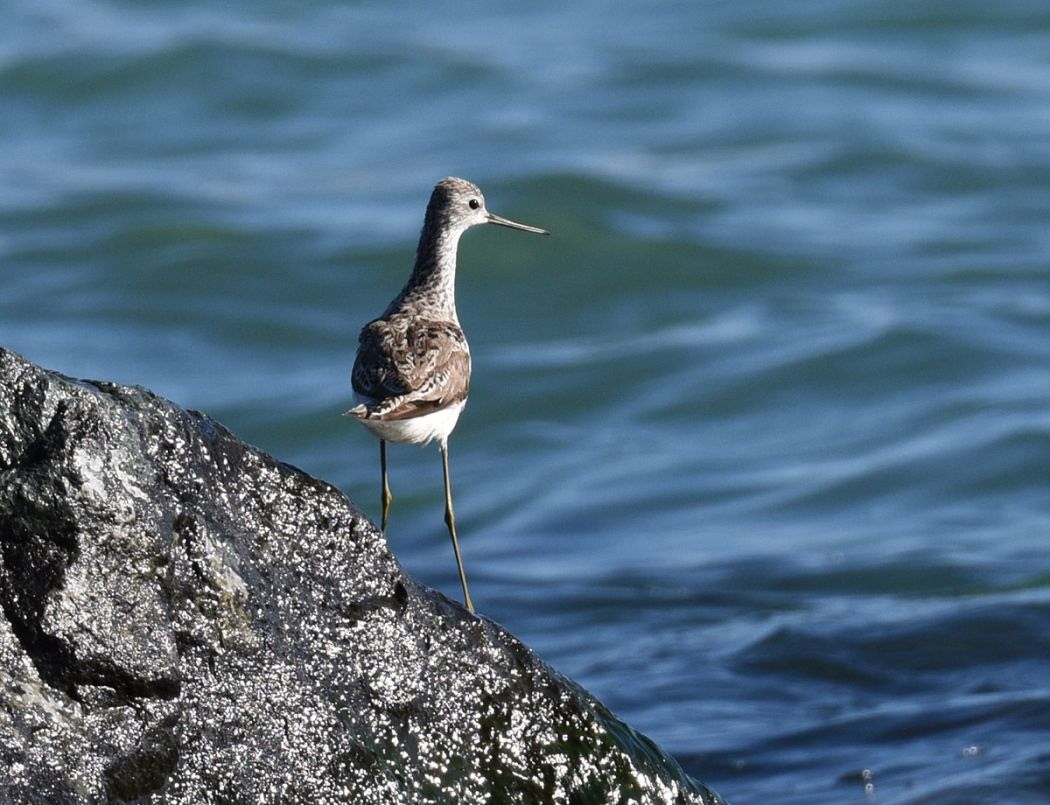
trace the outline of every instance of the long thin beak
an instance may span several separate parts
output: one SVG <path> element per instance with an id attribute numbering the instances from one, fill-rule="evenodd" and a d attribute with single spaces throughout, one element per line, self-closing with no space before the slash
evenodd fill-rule
<path id="1" fill-rule="evenodd" d="M 514 222 L 496 215 L 489 212 L 486 217 L 486 222 L 506 227 L 549 236 L 549 232 L 543 229 L 530 226 Z"/>

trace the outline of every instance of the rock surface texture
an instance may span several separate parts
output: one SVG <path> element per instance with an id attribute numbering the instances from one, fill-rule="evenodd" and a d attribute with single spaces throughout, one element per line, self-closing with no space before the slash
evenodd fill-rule
<path id="1" fill-rule="evenodd" d="M 691 779 L 653 743 L 621 722 L 589 694 L 548 667 L 510 634 L 410 579 L 389 551 L 383 536 L 337 489 L 244 444 L 218 423 L 138 388 L 70 379 L 36 367 L 12 352 L 0 353 L 0 803 L 157 801 L 175 803 L 347 802 L 352 803 L 720 803 L 716 795 Z"/>

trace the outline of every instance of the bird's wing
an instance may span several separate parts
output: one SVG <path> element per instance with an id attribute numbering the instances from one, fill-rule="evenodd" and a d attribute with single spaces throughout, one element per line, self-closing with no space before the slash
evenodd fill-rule
<path id="1" fill-rule="evenodd" d="M 469 349 L 463 332 L 456 323 L 396 315 L 387 319 L 372 321 L 361 330 L 359 347 L 352 375 L 352 386 L 357 393 L 371 401 L 348 411 L 361 419 L 400 420 L 422 415 L 467 398 L 471 368 Z"/>

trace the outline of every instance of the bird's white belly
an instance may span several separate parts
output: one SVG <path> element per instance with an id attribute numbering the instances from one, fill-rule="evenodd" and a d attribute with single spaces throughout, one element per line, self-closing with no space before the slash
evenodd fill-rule
<path id="1" fill-rule="evenodd" d="M 440 444 L 444 444 L 455 427 L 466 400 L 431 413 L 407 419 L 392 421 L 381 421 L 373 419 L 359 419 L 361 423 L 380 439 L 387 441 L 401 443 L 424 444 L 437 440 Z"/>

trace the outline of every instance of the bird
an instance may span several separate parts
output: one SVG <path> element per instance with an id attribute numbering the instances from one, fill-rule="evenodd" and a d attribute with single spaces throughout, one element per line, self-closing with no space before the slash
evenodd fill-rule
<path id="1" fill-rule="evenodd" d="M 545 229 L 517 223 L 489 212 L 479 186 L 461 178 L 447 177 L 436 184 L 429 199 L 418 244 L 414 266 L 406 284 L 381 315 L 361 328 L 351 382 L 356 405 L 345 413 L 356 419 L 380 440 L 382 531 L 387 532 L 391 495 L 387 474 L 387 442 L 425 445 L 436 441 L 443 465 L 445 521 L 451 540 L 467 611 L 474 613 L 461 555 L 454 517 L 447 442 L 467 401 L 471 376 L 471 353 L 458 317 L 455 299 L 458 241 L 473 225 L 490 224 L 548 236 Z"/>

